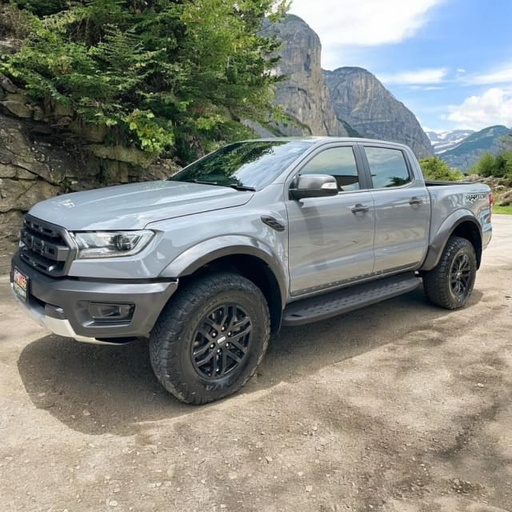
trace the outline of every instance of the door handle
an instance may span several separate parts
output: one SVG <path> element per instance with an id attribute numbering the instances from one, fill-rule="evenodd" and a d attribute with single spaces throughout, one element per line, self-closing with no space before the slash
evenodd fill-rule
<path id="1" fill-rule="evenodd" d="M 361 213 L 366 213 L 369 211 L 369 207 L 360 203 L 358 203 L 351 209 L 352 213 L 356 214 Z"/>
<path id="2" fill-rule="evenodd" d="M 419 206 L 423 204 L 423 200 L 420 198 L 416 196 L 415 196 L 410 199 L 409 204 L 412 206 Z"/>

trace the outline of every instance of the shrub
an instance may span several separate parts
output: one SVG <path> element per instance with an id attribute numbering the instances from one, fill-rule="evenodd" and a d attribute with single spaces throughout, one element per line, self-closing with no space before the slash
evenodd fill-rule
<path id="1" fill-rule="evenodd" d="M 262 121 L 273 108 L 273 86 L 279 79 L 271 71 L 276 65 L 277 42 L 259 34 L 266 15 L 275 8 L 284 13 L 286 4 L 283 0 L 241 0 L 234 2 L 219 0 L 89 0 L 85 2 L 65 2 L 58 0 L 17 0 L 17 4 L 32 11 L 32 32 L 16 54 L 4 57 L 0 70 L 23 85 L 35 101 L 55 101 L 74 110 L 83 122 L 110 126 L 115 141 L 136 146 L 156 155 L 171 150 L 184 162 L 224 141 L 253 133 L 241 122 L 246 119 Z"/>
<path id="2" fill-rule="evenodd" d="M 446 162 L 445 162 L 438 157 L 431 157 L 427 158 L 420 159 L 420 165 L 424 176 L 426 180 L 439 181 L 461 181 L 465 176 L 459 171 L 455 169 L 451 169 Z"/>

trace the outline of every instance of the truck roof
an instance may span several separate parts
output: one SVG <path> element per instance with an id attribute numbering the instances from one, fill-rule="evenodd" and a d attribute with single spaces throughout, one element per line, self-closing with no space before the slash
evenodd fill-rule
<path id="1" fill-rule="evenodd" d="M 373 143 L 384 144 L 396 147 L 408 148 L 408 146 L 402 143 L 377 139 L 364 138 L 358 137 L 346 137 L 324 136 L 291 136 L 289 137 L 265 137 L 254 139 L 248 139 L 242 142 L 266 141 L 270 142 L 275 141 L 297 141 L 310 142 L 313 144 L 320 145 L 328 143 L 338 142 L 361 143 L 369 144 Z"/>

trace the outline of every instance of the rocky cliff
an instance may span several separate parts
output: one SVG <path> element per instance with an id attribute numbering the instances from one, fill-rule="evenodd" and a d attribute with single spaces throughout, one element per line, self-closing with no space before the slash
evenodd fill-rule
<path id="1" fill-rule="evenodd" d="M 337 119 L 321 68 L 321 44 L 318 35 L 299 17 L 289 14 L 281 23 L 267 26 L 265 30 L 266 35 L 272 34 L 284 42 L 280 52 L 281 60 L 276 70 L 277 74 L 287 76 L 286 80 L 278 84 L 276 91 L 276 103 L 282 106 L 291 119 L 290 123 L 280 123 L 277 130 L 284 135 L 323 135 L 346 136 L 347 132 L 342 123 Z"/>
<path id="2" fill-rule="evenodd" d="M 404 104 L 399 101 L 380 83 L 376 77 L 365 69 L 354 67 L 344 67 L 331 71 L 323 71 L 336 114 L 364 137 L 384 139 L 404 143 L 410 146 L 418 157 L 426 157 L 432 155 L 433 151 L 430 141 L 414 115 Z"/>

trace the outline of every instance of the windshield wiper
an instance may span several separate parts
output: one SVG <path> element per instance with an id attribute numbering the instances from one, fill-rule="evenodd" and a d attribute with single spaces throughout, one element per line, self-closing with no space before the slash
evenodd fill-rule
<path id="1" fill-rule="evenodd" d="M 250 191 L 255 192 L 256 190 L 255 188 L 247 186 L 235 184 L 226 184 L 220 183 L 216 181 L 210 181 L 194 179 L 190 181 L 197 184 L 203 184 L 217 186 L 223 186 L 232 188 L 239 191 Z"/>
<path id="2" fill-rule="evenodd" d="M 257 190 L 253 187 L 246 186 L 234 184 L 224 185 L 227 186 L 228 186 L 236 190 L 243 191 L 250 191 L 254 192 Z"/>

